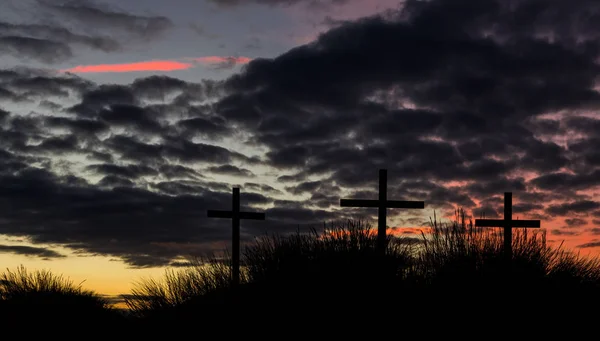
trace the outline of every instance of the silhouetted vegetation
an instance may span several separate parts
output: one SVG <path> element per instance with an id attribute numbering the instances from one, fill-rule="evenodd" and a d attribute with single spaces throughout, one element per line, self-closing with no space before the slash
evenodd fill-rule
<path id="1" fill-rule="evenodd" d="M 47 270 L 41 270 L 29 272 L 23 265 L 13 270 L 8 269 L 0 275 L 0 314 L 3 322 L 11 322 L 28 321 L 32 323 L 39 322 L 62 323 L 67 322 L 82 325 L 96 324 L 100 322 L 121 322 L 124 316 L 113 308 L 109 304 L 103 297 L 92 291 L 83 289 L 81 285 L 75 285 L 71 280 L 60 275 L 56 275 Z"/>
<path id="2" fill-rule="evenodd" d="M 191 267 L 167 271 L 162 279 L 141 279 L 125 300 L 130 310 L 130 324 L 144 328 L 162 326 L 177 327 L 179 331 L 196 328 L 198 323 L 208 326 L 228 318 L 238 321 L 278 321 L 278 326 L 292 326 L 301 321 L 323 321 L 324 325 L 338 325 L 336 321 L 351 321 L 381 311 L 377 321 L 405 321 L 409 318 L 434 313 L 447 319 L 474 314 L 473 318 L 497 315 L 506 306 L 525 311 L 535 318 L 542 318 L 546 309 L 562 307 L 577 308 L 583 297 L 586 305 L 600 302 L 600 262 L 598 258 L 583 257 L 558 247 L 548 245 L 543 231 L 515 230 L 512 259 L 506 261 L 500 229 L 478 228 L 459 211 L 455 220 L 446 224 L 432 219 L 430 229 L 417 238 L 388 236 L 385 254 L 378 252 L 376 232 L 360 220 L 324 226 L 321 232 L 297 233 L 285 236 L 272 234 L 262 236 L 244 249 L 240 286 L 235 288 L 230 285 L 230 262 L 215 258 L 197 260 Z M 23 268 L 2 275 L 1 300 L 9 305 L 1 309 L 19 310 L 23 301 L 27 307 L 50 305 L 42 310 L 49 314 L 52 309 L 66 310 L 77 316 L 94 316 L 111 312 L 106 303 L 97 295 L 47 272 L 29 273 Z"/>

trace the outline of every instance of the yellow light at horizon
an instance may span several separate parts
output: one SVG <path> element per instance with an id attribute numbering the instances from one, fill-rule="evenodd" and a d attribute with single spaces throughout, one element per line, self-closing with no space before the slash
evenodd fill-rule
<path id="1" fill-rule="evenodd" d="M 63 247 L 32 244 L 25 241 L 17 241 L 0 234 L 0 244 L 4 245 L 19 246 L 43 247 L 60 253 L 66 257 L 46 259 L 35 256 L 7 253 L 0 253 L 1 272 L 8 270 L 13 270 L 22 265 L 29 271 L 44 270 L 49 270 L 55 275 L 59 275 L 75 284 L 104 295 L 117 295 L 129 293 L 136 283 L 145 278 L 161 278 L 166 268 L 146 268 L 140 269 L 128 267 L 124 262 L 113 257 L 83 255 L 77 254 Z"/>

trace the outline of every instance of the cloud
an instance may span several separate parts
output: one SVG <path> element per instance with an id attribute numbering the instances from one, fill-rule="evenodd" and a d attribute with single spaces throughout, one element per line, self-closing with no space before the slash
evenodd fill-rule
<path id="1" fill-rule="evenodd" d="M 37 243 L 58 243 L 79 251 L 118 257 L 134 267 L 166 266 L 183 256 L 221 249 L 230 236 L 226 221 L 207 220 L 206 209 L 230 209 L 232 185 L 242 186 L 242 207 L 266 211 L 267 221 L 243 223 L 242 238 L 247 241 L 266 230 L 285 233 L 360 213 L 373 218 L 372 211 L 339 208 L 339 197 L 376 198 L 378 168 L 388 168 L 389 199 L 422 200 L 446 218 L 460 205 L 476 218 L 485 211 L 486 217 L 502 216 L 502 192 L 514 191 L 514 212 L 521 219 L 543 218 L 554 235 L 587 237 L 582 220 L 593 222 L 600 208 L 594 197 L 598 188 L 597 129 L 600 30 L 594 16 L 600 3 L 582 0 L 560 2 L 473 0 L 407 1 L 402 10 L 340 23 L 309 44 L 301 45 L 272 58 L 211 57 L 171 60 L 196 66 L 221 67 L 243 64 L 238 72 L 223 80 L 189 82 L 166 76 L 141 77 L 128 84 L 96 84 L 69 73 L 0 70 L 0 85 L 6 101 L 25 100 L 31 107 L 44 100 L 62 104 L 58 111 L 45 104 L 28 113 L 0 113 L 0 234 L 27 236 Z M 416 210 L 396 210 L 389 220 L 404 225 L 420 224 L 428 219 Z M 534 15 L 533 6 L 542 6 L 544 15 Z M 90 37 L 101 33 L 95 33 L 72 31 Z M 115 12 L 104 8 L 92 14 Z M 224 175 L 215 181 L 213 171 Z"/>
<path id="2" fill-rule="evenodd" d="M 600 242 L 589 242 L 591 243 L 586 243 L 578 245 L 577 247 L 580 248 L 593 248 L 600 247 Z"/>
<path id="3" fill-rule="evenodd" d="M 86 170 L 92 171 L 98 174 L 117 176 L 120 176 L 125 178 L 134 179 L 145 176 L 153 176 L 158 175 L 158 171 L 152 168 L 147 166 L 137 165 L 131 165 L 123 166 L 111 164 L 94 164 L 92 165 L 86 166 Z"/>
<path id="4" fill-rule="evenodd" d="M 263 184 L 254 183 L 250 182 L 247 182 L 243 184 L 243 186 L 244 190 L 249 191 L 247 190 L 260 192 L 262 193 L 279 195 L 283 194 L 280 190 L 276 189 L 269 185 Z"/>
<path id="5" fill-rule="evenodd" d="M 600 170 L 597 169 L 592 171 L 588 171 L 584 168 L 579 174 L 575 174 L 563 172 L 545 174 L 531 180 L 530 183 L 535 186 L 541 189 L 550 190 L 582 189 L 594 187 L 600 184 Z"/>
<path id="6" fill-rule="evenodd" d="M 566 221 L 565 222 L 569 228 L 582 226 L 587 225 L 588 221 L 584 219 L 580 218 L 568 218 L 564 220 Z"/>
<path id="7" fill-rule="evenodd" d="M 70 47 L 66 44 L 58 41 L 20 36 L 0 36 L 0 53 L 7 54 L 17 58 L 27 58 L 38 61 L 52 64 L 64 62 L 72 57 L 73 53 Z"/>
<path id="8" fill-rule="evenodd" d="M 40 39 L 43 40 L 54 40 L 66 44 L 79 44 L 97 50 L 108 52 L 113 52 L 121 49 L 121 44 L 112 38 L 107 36 L 90 36 L 81 34 L 77 34 L 66 28 L 57 26 L 34 24 L 13 24 L 0 22 L 0 35 L 14 35 Z"/>
<path id="9" fill-rule="evenodd" d="M 68 1 L 34 0 L 25 6 L 27 10 L 18 10 L 12 16 L 13 22 L 0 22 L 0 54 L 9 55 L 21 59 L 25 58 L 31 60 L 47 64 L 56 64 L 65 62 L 76 55 L 76 50 L 81 47 L 109 53 L 121 50 L 125 47 L 131 47 L 136 43 L 150 41 L 158 38 L 174 25 L 168 18 L 161 16 L 147 16 L 131 14 L 111 9 L 89 1 Z"/>
<path id="10" fill-rule="evenodd" d="M 208 0 L 222 7 L 230 7 L 242 5 L 246 5 L 250 3 L 272 6 L 289 6 L 298 4 L 302 4 L 306 5 L 310 8 L 322 8 L 327 7 L 333 5 L 341 5 L 345 4 L 350 0 L 252 0 L 248 1 L 242 0 Z"/>
<path id="11" fill-rule="evenodd" d="M 551 232 L 551 234 L 561 236 L 576 236 L 580 234 L 579 232 L 573 231 L 566 231 L 563 229 L 552 229 Z M 583 247 L 580 245 L 576 247 Z M 591 244 L 593 244 L 592 242 Z M 589 245 L 588 247 L 590 247 Z"/>
<path id="12" fill-rule="evenodd" d="M 0 245 L 0 253 L 10 253 L 19 255 L 32 256 L 39 257 L 44 259 L 61 258 L 65 257 L 65 256 L 53 250 L 48 249 L 39 247 L 26 246 L 22 245 Z"/>
<path id="13" fill-rule="evenodd" d="M 214 166 L 207 169 L 210 172 L 215 173 L 221 175 L 239 176 L 243 177 L 250 178 L 257 176 L 253 172 L 247 169 L 237 167 L 233 165 L 223 165 L 219 166 Z"/>
<path id="14" fill-rule="evenodd" d="M 595 201 L 585 200 L 580 201 L 572 202 L 554 205 L 550 205 L 546 210 L 549 214 L 554 215 L 567 215 L 571 213 L 586 213 L 596 209 L 600 208 L 600 203 Z"/>
<path id="15" fill-rule="evenodd" d="M 193 61 L 198 62 L 202 64 L 207 65 L 215 69 L 230 69 L 238 65 L 243 65 L 249 63 L 252 59 L 248 57 L 238 57 L 228 56 L 224 57 L 220 56 L 206 56 L 208 57 L 192 58 Z"/>
<path id="16" fill-rule="evenodd" d="M 128 34 L 134 34 L 139 37 L 149 40 L 154 39 L 173 27 L 174 25 L 170 19 L 164 16 L 145 16 L 127 13 L 96 4 L 90 1 L 63 1 L 62 3 L 42 0 L 38 0 L 38 4 L 57 13 L 63 15 L 69 19 L 83 25 L 92 26 L 98 29 L 107 29 L 111 30 L 118 29 Z"/>
<path id="17" fill-rule="evenodd" d="M 210 56 L 198 58 L 184 58 L 192 62 L 185 62 L 173 60 L 157 60 L 118 64 L 82 65 L 67 69 L 60 70 L 63 72 L 76 73 L 111 73 L 134 72 L 139 72 L 158 71 L 165 72 L 190 69 L 196 67 L 200 64 L 210 66 L 216 69 L 229 69 L 241 64 L 247 64 L 251 59 L 247 57 L 227 57 Z"/>
<path id="18" fill-rule="evenodd" d="M 194 64 L 175 61 L 163 60 L 157 60 L 155 61 L 149 61 L 120 64 L 111 64 L 89 65 L 82 65 L 67 69 L 61 70 L 62 72 L 79 73 L 85 73 L 128 72 L 155 71 L 161 71 L 165 72 L 168 71 L 183 70 L 193 68 Z"/>

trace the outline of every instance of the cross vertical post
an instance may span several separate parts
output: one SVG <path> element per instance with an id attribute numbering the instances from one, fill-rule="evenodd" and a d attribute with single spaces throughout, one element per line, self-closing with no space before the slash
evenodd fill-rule
<path id="1" fill-rule="evenodd" d="M 387 169 L 379 169 L 379 196 L 378 219 L 378 225 L 377 246 L 379 250 L 384 250 L 386 241 L 387 215 L 387 206 L 386 208 L 387 200 Z"/>
<path id="2" fill-rule="evenodd" d="M 512 228 L 540 228 L 541 225 L 540 220 L 512 220 L 512 192 L 504 192 L 504 215 L 503 219 L 475 219 L 475 227 L 502 227 L 504 230 L 503 244 L 505 257 L 509 260 L 512 260 Z"/>
<path id="3" fill-rule="evenodd" d="M 240 212 L 240 189 L 236 187 L 237 188 L 233 188 L 232 199 L 232 211 L 210 210 L 207 211 L 207 216 L 214 218 L 227 218 L 232 219 L 232 262 L 231 279 L 233 287 L 237 287 L 240 282 L 240 219 L 265 220 L 265 213 L 249 212 Z"/>
<path id="4" fill-rule="evenodd" d="M 424 201 L 409 201 L 387 200 L 387 169 L 379 169 L 379 187 L 378 200 L 352 199 L 340 199 L 340 207 L 369 207 L 378 208 L 378 223 L 377 246 L 378 250 L 383 254 L 385 251 L 386 242 L 387 214 L 387 208 L 407 208 L 424 209 Z"/>
<path id="5" fill-rule="evenodd" d="M 503 239 L 505 256 L 509 259 L 512 259 L 512 226 L 509 225 L 512 219 L 512 192 L 505 192 L 504 197 L 504 235 Z"/>
<path id="6" fill-rule="evenodd" d="M 240 207 L 240 188 L 233 188 L 232 203 L 232 280 L 235 285 L 239 284 L 240 278 L 240 268 L 239 270 L 240 262 Z"/>

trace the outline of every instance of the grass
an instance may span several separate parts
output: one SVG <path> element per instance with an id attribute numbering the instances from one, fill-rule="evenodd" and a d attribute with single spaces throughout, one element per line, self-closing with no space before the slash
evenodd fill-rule
<path id="1" fill-rule="evenodd" d="M 299 321 L 321 321 L 320 326 L 340 327 L 341 322 L 368 329 L 371 315 L 376 314 L 378 321 L 406 321 L 417 316 L 443 316 L 447 318 L 492 316 L 508 308 L 514 314 L 527 313 L 529 317 L 544 318 L 560 309 L 575 309 L 600 303 L 600 262 L 598 258 L 583 257 L 562 248 L 548 245 L 543 231 L 515 229 L 512 242 L 513 254 L 509 262 L 504 256 L 501 229 L 475 228 L 473 222 L 458 211 L 454 221 L 445 223 L 432 219 L 429 232 L 421 234 L 416 244 L 414 238 L 388 236 L 385 253 L 377 252 L 376 232 L 364 221 L 350 221 L 324 225 L 321 231 L 285 235 L 269 234 L 258 238 L 242 251 L 241 286 L 232 288 L 230 280 L 231 265 L 228 260 L 212 258 L 195 260 L 192 267 L 167 270 L 161 279 L 141 279 L 124 299 L 131 312 L 131 323 L 146 328 L 161 325 L 183 330 L 211 326 L 226 319 L 272 321 L 287 321 L 289 328 L 296 328 Z M 111 311 L 97 295 L 47 272 L 27 273 L 23 267 L 0 276 L 1 290 L 0 302 L 25 302 L 31 304 L 59 306 L 72 304 L 69 309 L 79 312 Z"/>
<path id="2" fill-rule="evenodd" d="M 504 257 L 502 229 L 476 228 L 471 220 L 467 220 L 463 212 L 457 211 L 455 221 L 444 224 L 432 220 L 430 235 L 423 235 L 423 249 L 415 256 L 421 269 L 419 273 L 429 284 L 447 287 L 467 283 L 494 286 L 512 284 L 521 286 L 526 285 L 547 288 L 566 285 L 600 289 L 600 259 L 580 256 L 559 246 L 552 247 L 546 243 L 546 236 L 544 230 L 513 229 L 512 256 L 508 263 Z"/>
<path id="3" fill-rule="evenodd" d="M 134 287 L 129 295 L 124 296 L 125 303 L 134 317 L 153 319 L 169 316 L 174 310 L 192 300 L 223 290 L 230 288 L 230 273 L 231 265 L 216 258 L 211 258 L 204 260 L 193 260 L 191 267 L 177 270 L 167 269 L 161 280 L 150 278 L 140 280 Z M 245 276 L 242 276 L 242 281 L 245 281 Z"/>
<path id="4" fill-rule="evenodd" d="M 76 285 L 68 278 L 54 274 L 48 270 L 28 271 L 23 265 L 13 270 L 8 269 L 0 275 L 0 315 L 4 321 L 19 321 L 26 320 L 31 322 L 44 321 L 72 321 L 84 326 L 92 321 L 102 321 L 119 322 L 122 316 L 114 309 L 98 293 L 82 288 L 81 284 Z"/>

